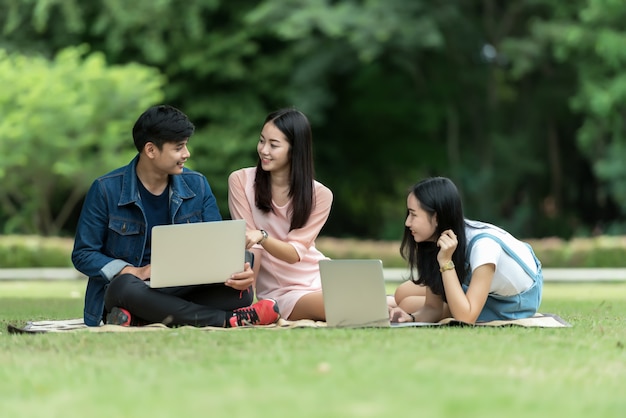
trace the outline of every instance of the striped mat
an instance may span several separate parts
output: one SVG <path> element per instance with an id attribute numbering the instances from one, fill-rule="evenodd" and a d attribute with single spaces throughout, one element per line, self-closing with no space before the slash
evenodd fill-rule
<path id="1" fill-rule="evenodd" d="M 124 327 L 116 325 L 105 325 L 97 327 L 89 327 L 85 325 L 82 319 L 70 319 L 66 320 L 52 320 L 30 321 L 23 326 L 7 325 L 7 332 L 15 334 L 34 334 L 55 332 L 56 333 L 79 332 L 136 332 L 165 331 L 174 329 L 161 324 L 152 324 L 144 326 L 130 327 Z M 504 327 L 511 326 L 548 328 L 571 327 L 571 325 L 557 315 L 545 313 L 539 313 L 530 318 L 511 320 L 499 320 L 474 324 L 469 324 L 450 318 L 445 319 L 437 323 L 416 323 L 402 328 L 423 328 L 447 326 L 476 327 Z M 233 328 L 184 326 L 175 329 L 191 329 L 205 331 L 235 331 L 255 329 L 281 330 L 299 328 L 327 328 L 325 322 L 308 320 L 288 321 L 281 318 L 276 324 L 262 326 L 252 326 Z"/>

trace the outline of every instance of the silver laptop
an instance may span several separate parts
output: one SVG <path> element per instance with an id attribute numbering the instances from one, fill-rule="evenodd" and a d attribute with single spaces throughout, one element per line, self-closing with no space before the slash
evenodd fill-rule
<path id="1" fill-rule="evenodd" d="M 152 232 L 151 263 L 151 277 L 148 285 L 153 288 L 218 283 L 223 283 L 234 273 L 243 271 L 245 259 L 245 236 L 246 226 L 244 220 L 226 220 L 221 221 L 181 224 L 161 225 L 153 227 Z"/>
<path id="2" fill-rule="evenodd" d="M 406 327 L 427 325 L 419 322 L 390 323 L 382 261 L 371 259 L 336 259 L 336 260 L 320 260 L 319 263 L 327 327 Z"/>

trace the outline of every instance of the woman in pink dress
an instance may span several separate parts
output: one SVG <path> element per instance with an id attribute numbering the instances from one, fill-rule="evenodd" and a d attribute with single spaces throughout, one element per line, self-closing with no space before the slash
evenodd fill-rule
<path id="1" fill-rule="evenodd" d="M 244 219 L 247 225 L 246 247 L 255 254 L 254 269 L 256 273 L 256 294 L 258 299 L 274 298 L 278 303 L 282 316 L 289 320 L 308 319 L 325 320 L 318 261 L 326 258 L 315 246 L 315 241 L 330 214 L 333 196 L 331 190 L 314 180 L 314 168 L 312 154 L 312 135 L 309 122 L 305 115 L 296 109 L 289 108 L 279 110 L 268 115 L 262 128 L 257 148 L 259 159 L 256 167 L 243 168 L 232 173 L 229 177 L 229 208 L 232 219 Z"/>

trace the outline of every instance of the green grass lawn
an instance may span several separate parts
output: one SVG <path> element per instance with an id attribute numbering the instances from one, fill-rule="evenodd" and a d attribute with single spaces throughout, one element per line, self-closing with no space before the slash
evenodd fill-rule
<path id="1" fill-rule="evenodd" d="M 226 332 L 181 329 L 147 333 L 78 333 L 31 335 L 8 335 L 6 323 L 21 323 L 33 319 L 63 319 L 81 317 L 84 282 L 61 282 L 0 282 L 0 417 L 400 417 L 404 416 L 427 417 L 623 417 L 626 411 L 626 283 L 584 284 L 546 284 L 541 311 L 559 314 L 574 327 L 557 329 L 495 328 L 426 328 L 342 330 L 338 329 L 245 330 Z"/>

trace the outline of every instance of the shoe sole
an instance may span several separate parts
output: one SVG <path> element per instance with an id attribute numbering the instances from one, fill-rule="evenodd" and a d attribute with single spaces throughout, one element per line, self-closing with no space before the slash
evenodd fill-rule
<path id="1" fill-rule="evenodd" d="M 122 310 L 117 308 L 113 308 L 111 312 L 106 317 L 107 321 L 107 325 L 130 326 L 130 319 Z"/>

